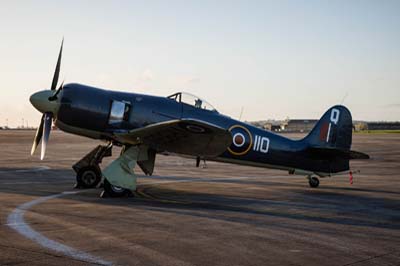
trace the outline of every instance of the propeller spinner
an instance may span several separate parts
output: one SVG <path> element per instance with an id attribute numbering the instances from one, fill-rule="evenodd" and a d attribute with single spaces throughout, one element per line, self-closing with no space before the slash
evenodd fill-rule
<path id="1" fill-rule="evenodd" d="M 64 40 L 62 40 L 58 58 L 50 90 L 45 90 L 37 92 L 30 96 L 30 100 L 31 104 L 38 110 L 43 113 L 40 124 L 36 132 L 31 151 L 31 155 L 33 155 L 40 141 L 42 140 L 41 155 L 41 161 L 44 158 L 49 137 L 51 129 L 52 121 L 53 117 L 56 116 L 59 104 L 57 101 L 58 97 L 57 97 L 63 87 L 63 83 L 56 91 L 59 75 L 61 63 L 63 44 Z"/>

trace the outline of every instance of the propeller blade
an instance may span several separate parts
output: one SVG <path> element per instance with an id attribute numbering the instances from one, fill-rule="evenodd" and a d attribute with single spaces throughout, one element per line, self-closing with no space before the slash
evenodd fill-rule
<path id="1" fill-rule="evenodd" d="M 61 62 L 63 46 L 64 38 L 61 45 L 59 54 L 56 67 L 53 78 L 51 88 L 51 90 L 56 90 L 57 85 L 59 76 Z"/>
<path id="2" fill-rule="evenodd" d="M 64 80 L 58 89 L 57 89 L 53 96 L 49 97 L 48 101 L 49 100 L 50 101 L 54 101 L 58 99 L 57 96 L 63 88 Z"/>
<path id="3" fill-rule="evenodd" d="M 43 113 L 40 124 L 36 132 L 36 133 L 32 147 L 31 151 L 31 155 L 33 155 L 42 137 L 43 133 L 43 127 L 44 115 Z"/>
<path id="4" fill-rule="evenodd" d="M 44 125 L 44 132 L 42 141 L 41 154 L 41 161 L 44 158 L 48 141 L 51 129 L 52 121 L 52 113 L 46 113 L 45 112 L 43 121 Z"/>

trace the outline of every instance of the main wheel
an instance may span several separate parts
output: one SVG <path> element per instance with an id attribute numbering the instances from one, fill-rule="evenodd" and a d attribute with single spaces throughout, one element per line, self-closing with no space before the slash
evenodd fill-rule
<path id="1" fill-rule="evenodd" d="M 128 196 L 132 194 L 130 190 L 116 186 L 112 185 L 107 179 L 104 179 L 104 183 L 103 184 L 104 190 L 102 194 L 102 197 L 108 197 L 106 196 L 113 197 L 121 197 Z"/>
<path id="2" fill-rule="evenodd" d="M 77 186 L 77 187 L 86 188 L 94 188 L 98 185 L 101 180 L 101 169 L 97 166 L 88 166 L 81 169 L 80 169 L 76 176 Z"/>
<path id="3" fill-rule="evenodd" d="M 319 182 L 320 183 L 318 178 L 316 177 L 312 177 L 309 179 L 309 183 L 310 187 L 315 188 L 319 186 Z"/>

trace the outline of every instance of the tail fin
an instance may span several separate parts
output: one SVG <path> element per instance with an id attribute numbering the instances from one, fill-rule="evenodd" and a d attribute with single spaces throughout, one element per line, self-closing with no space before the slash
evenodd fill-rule
<path id="1" fill-rule="evenodd" d="M 308 143 L 309 147 L 318 148 L 337 149 L 349 151 L 351 147 L 352 141 L 352 117 L 350 112 L 345 106 L 337 105 L 330 108 L 322 117 L 317 123 L 313 129 L 303 140 Z"/>
<path id="2" fill-rule="evenodd" d="M 307 147 L 306 149 L 310 155 L 316 158 L 329 161 L 329 173 L 335 173 L 349 170 L 349 160 L 354 159 L 369 159 L 369 155 L 359 152 L 351 151 L 352 137 L 352 131 L 353 127 L 352 122 L 352 117 L 350 111 L 345 107 L 341 105 L 337 105 L 330 108 L 317 123 L 313 129 L 302 141 L 304 141 Z"/>

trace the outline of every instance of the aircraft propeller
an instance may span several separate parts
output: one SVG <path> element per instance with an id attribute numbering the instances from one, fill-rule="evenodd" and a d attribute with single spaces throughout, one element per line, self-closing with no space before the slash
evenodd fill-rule
<path id="1" fill-rule="evenodd" d="M 62 40 L 57 62 L 51 86 L 50 91 L 55 91 L 51 96 L 48 91 L 39 92 L 31 96 L 31 101 L 35 106 L 34 102 L 36 101 L 38 106 L 44 106 L 48 103 L 44 102 L 45 101 L 52 102 L 58 100 L 57 96 L 63 88 L 63 82 L 57 90 L 56 89 L 58 82 L 61 64 L 63 45 L 64 40 Z M 40 141 L 42 140 L 41 153 L 41 161 L 44 158 L 49 137 L 54 113 L 46 110 L 43 114 L 41 119 L 40 124 L 36 132 L 31 151 L 31 155 L 33 155 Z M 47 99 L 43 99 L 43 96 L 50 95 Z"/>

